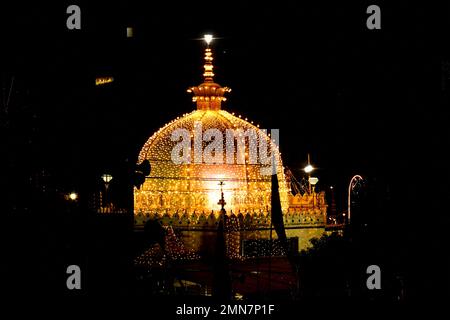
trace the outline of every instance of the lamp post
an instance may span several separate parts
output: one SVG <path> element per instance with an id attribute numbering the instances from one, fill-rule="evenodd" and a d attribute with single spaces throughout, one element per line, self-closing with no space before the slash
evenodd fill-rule
<path id="1" fill-rule="evenodd" d="M 77 213 L 78 209 L 77 211 L 79 196 L 79 195 L 77 192 L 73 191 L 65 194 L 64 193 L 64 198 L 67 202 L 67 207 L 66 205 L 65 210 L 66 214 L 72 215 Z"/>
<path id="2" fill-rule="evenodd" d="M 350 181 L 348 189 L 348 222 L 350 225 L 351 215 L 351 196 L 353 189 L 357 183 L 364 179 L 359 175 L 354 175 Z"/>
<path id="3" fill-rule="evenodd" d="M 315 186 L 318 182 L 320 180 L 316 177 L 311 177 L 308 179 L 310 186 L 312 186 L 313 205 L 314 208 L 315 206 Z"/>
<path id="4" fill-rule="evenodd" d="M 310 156 L 308 152 L 308 163 L 305 167 L 304 170 L 306 174 L 307 172 L 308 176 L 309 192 L 310 194 L 311 192 L 311 182 L 309 181 L 311 177 L 311 173 L 314 169 L 314 168 L 310 163 Z"/>
<path id="5" fill-rule="evenodd" d="M 105 186 L 104 199 L 105 197 L 105 203 L 104 207 L 107 207 L 107 195 L 109 184 L 113 177 L 109 174 L 106 173 L 102 175 L 101 178 L 104 182 Z"/>
<path id="6" fill-rule="evenodd" d="M 332 220 L 333 218 L 336 225 L 337 212 L 336 214 L 336 204 L 335 200 L 334 187 L 332 186 L 330 186 L 331 199 L 330 214 Z"/>

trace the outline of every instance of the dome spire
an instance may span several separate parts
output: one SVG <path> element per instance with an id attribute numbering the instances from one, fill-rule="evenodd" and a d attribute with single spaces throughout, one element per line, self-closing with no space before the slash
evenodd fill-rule
<path id="1" fill-rule="evenodd" d="M 204 78 L 204 82 L 213 82 L 214 72 L 213 74 L 213 69 L 214 67 L 212 62 L 213 60 L 212 52 L 210 47 L 209 46 L 213 38 L 211 34 L 206 34 L 204 37 L 205 43 L 206 41 L 207 46 L 205 49 L 205 54 L 204 58 L 205 62 L 204 67 L 204 72 L 203 74 Z"/>
<path id="2" fill-rule="evenodd" d="M 213 70 L 214 67 L 212 62 L 213 60 L 212 49 L 211 51 L 210 44 L 213 39 L 213 35 L 208 34 L 203 37 L 206 43 L 204 61 L 205 59 L 203 78 L 204 76 L 204 82 L 198 86 L 191 87 L 186 91 L 190 93 L 193 91 L 194 95 L 191 101 L 196 102 L 198 110 L 221 110 L 221 101 L 226 101 L 224 94 L 231 91 L 231 89 L 227 87 L 222 87 L 213 80 L 214 75 Z"/>

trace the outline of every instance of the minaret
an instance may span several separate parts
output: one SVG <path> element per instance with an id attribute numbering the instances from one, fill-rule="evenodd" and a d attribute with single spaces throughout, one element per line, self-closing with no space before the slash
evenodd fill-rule
<path id="1" fill-rule="evenodd" d="M 213 56 L 211 48 L 209 46 L 213 38 L 212 35 L 205 35 L 204 38 L 206 44 L 204 60 L 205 60 L 203 77 L 204 77 L 204 82 L 198 86 L 191 87 L 186 91 L 190 93 L 193 91 L 194 95 L 191 101 L 196 102 L 198 110 L 221 110 L 221 101 L 226 101 L 224 94 L 231 91 L 231 89 L 227 87 L 222 87 L 213 80 L 214 75 L 213 70 L 214 67 L 212 62 L 213 60 Z"/>

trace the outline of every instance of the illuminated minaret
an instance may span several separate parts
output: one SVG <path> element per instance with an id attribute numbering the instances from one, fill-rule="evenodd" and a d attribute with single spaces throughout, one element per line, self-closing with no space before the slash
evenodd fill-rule
<path id="1" fill-rule="evenodd" d="M 204 61 L 205 59 L 203 78 L 204 76 L 204 82 L 198 86 L 191 87 L 186 91 L 190 93 L 193 91 L 194 95 L 191 101 L 196 102 L 198 110 L 221 110 L 221 101 L 226 101 L 224 94 L 231 91 L 231 89 L 227 87 L 222 87 L 218 84 L 214 82 L 213 63 L 213 56 L 211 48 L 209 46 L 213 38 L 212 35 L 205 35 L 204 39 L 207 45 L 205 49 L 205 54 Z"/>

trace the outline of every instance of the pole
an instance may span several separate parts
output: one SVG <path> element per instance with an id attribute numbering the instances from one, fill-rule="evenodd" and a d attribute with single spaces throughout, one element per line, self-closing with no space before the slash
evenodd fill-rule
<path id="1" fill-rule="evenodd" d="M 353 182 L 357 180 L 362 180 L 363 178 L 359 175 L 354 175 L 350 181 L 350 183 L 348 189 L 348 213 L 347 211 L 348 217 L 348 222 L 350 225 L 351 215 L 351 195 L 353 187 Z"/>
<path id="2" fill-rule="evenodd" d="M 311 194 L 312 190 L 310 181 L 311 175 L 312 174 L 308 173 L 308 182 L 309 190 L 309 194 Z M 308 167 L 310 164 L 310 155 L 309 153 L 307 154 L 308 160 Z"/>

